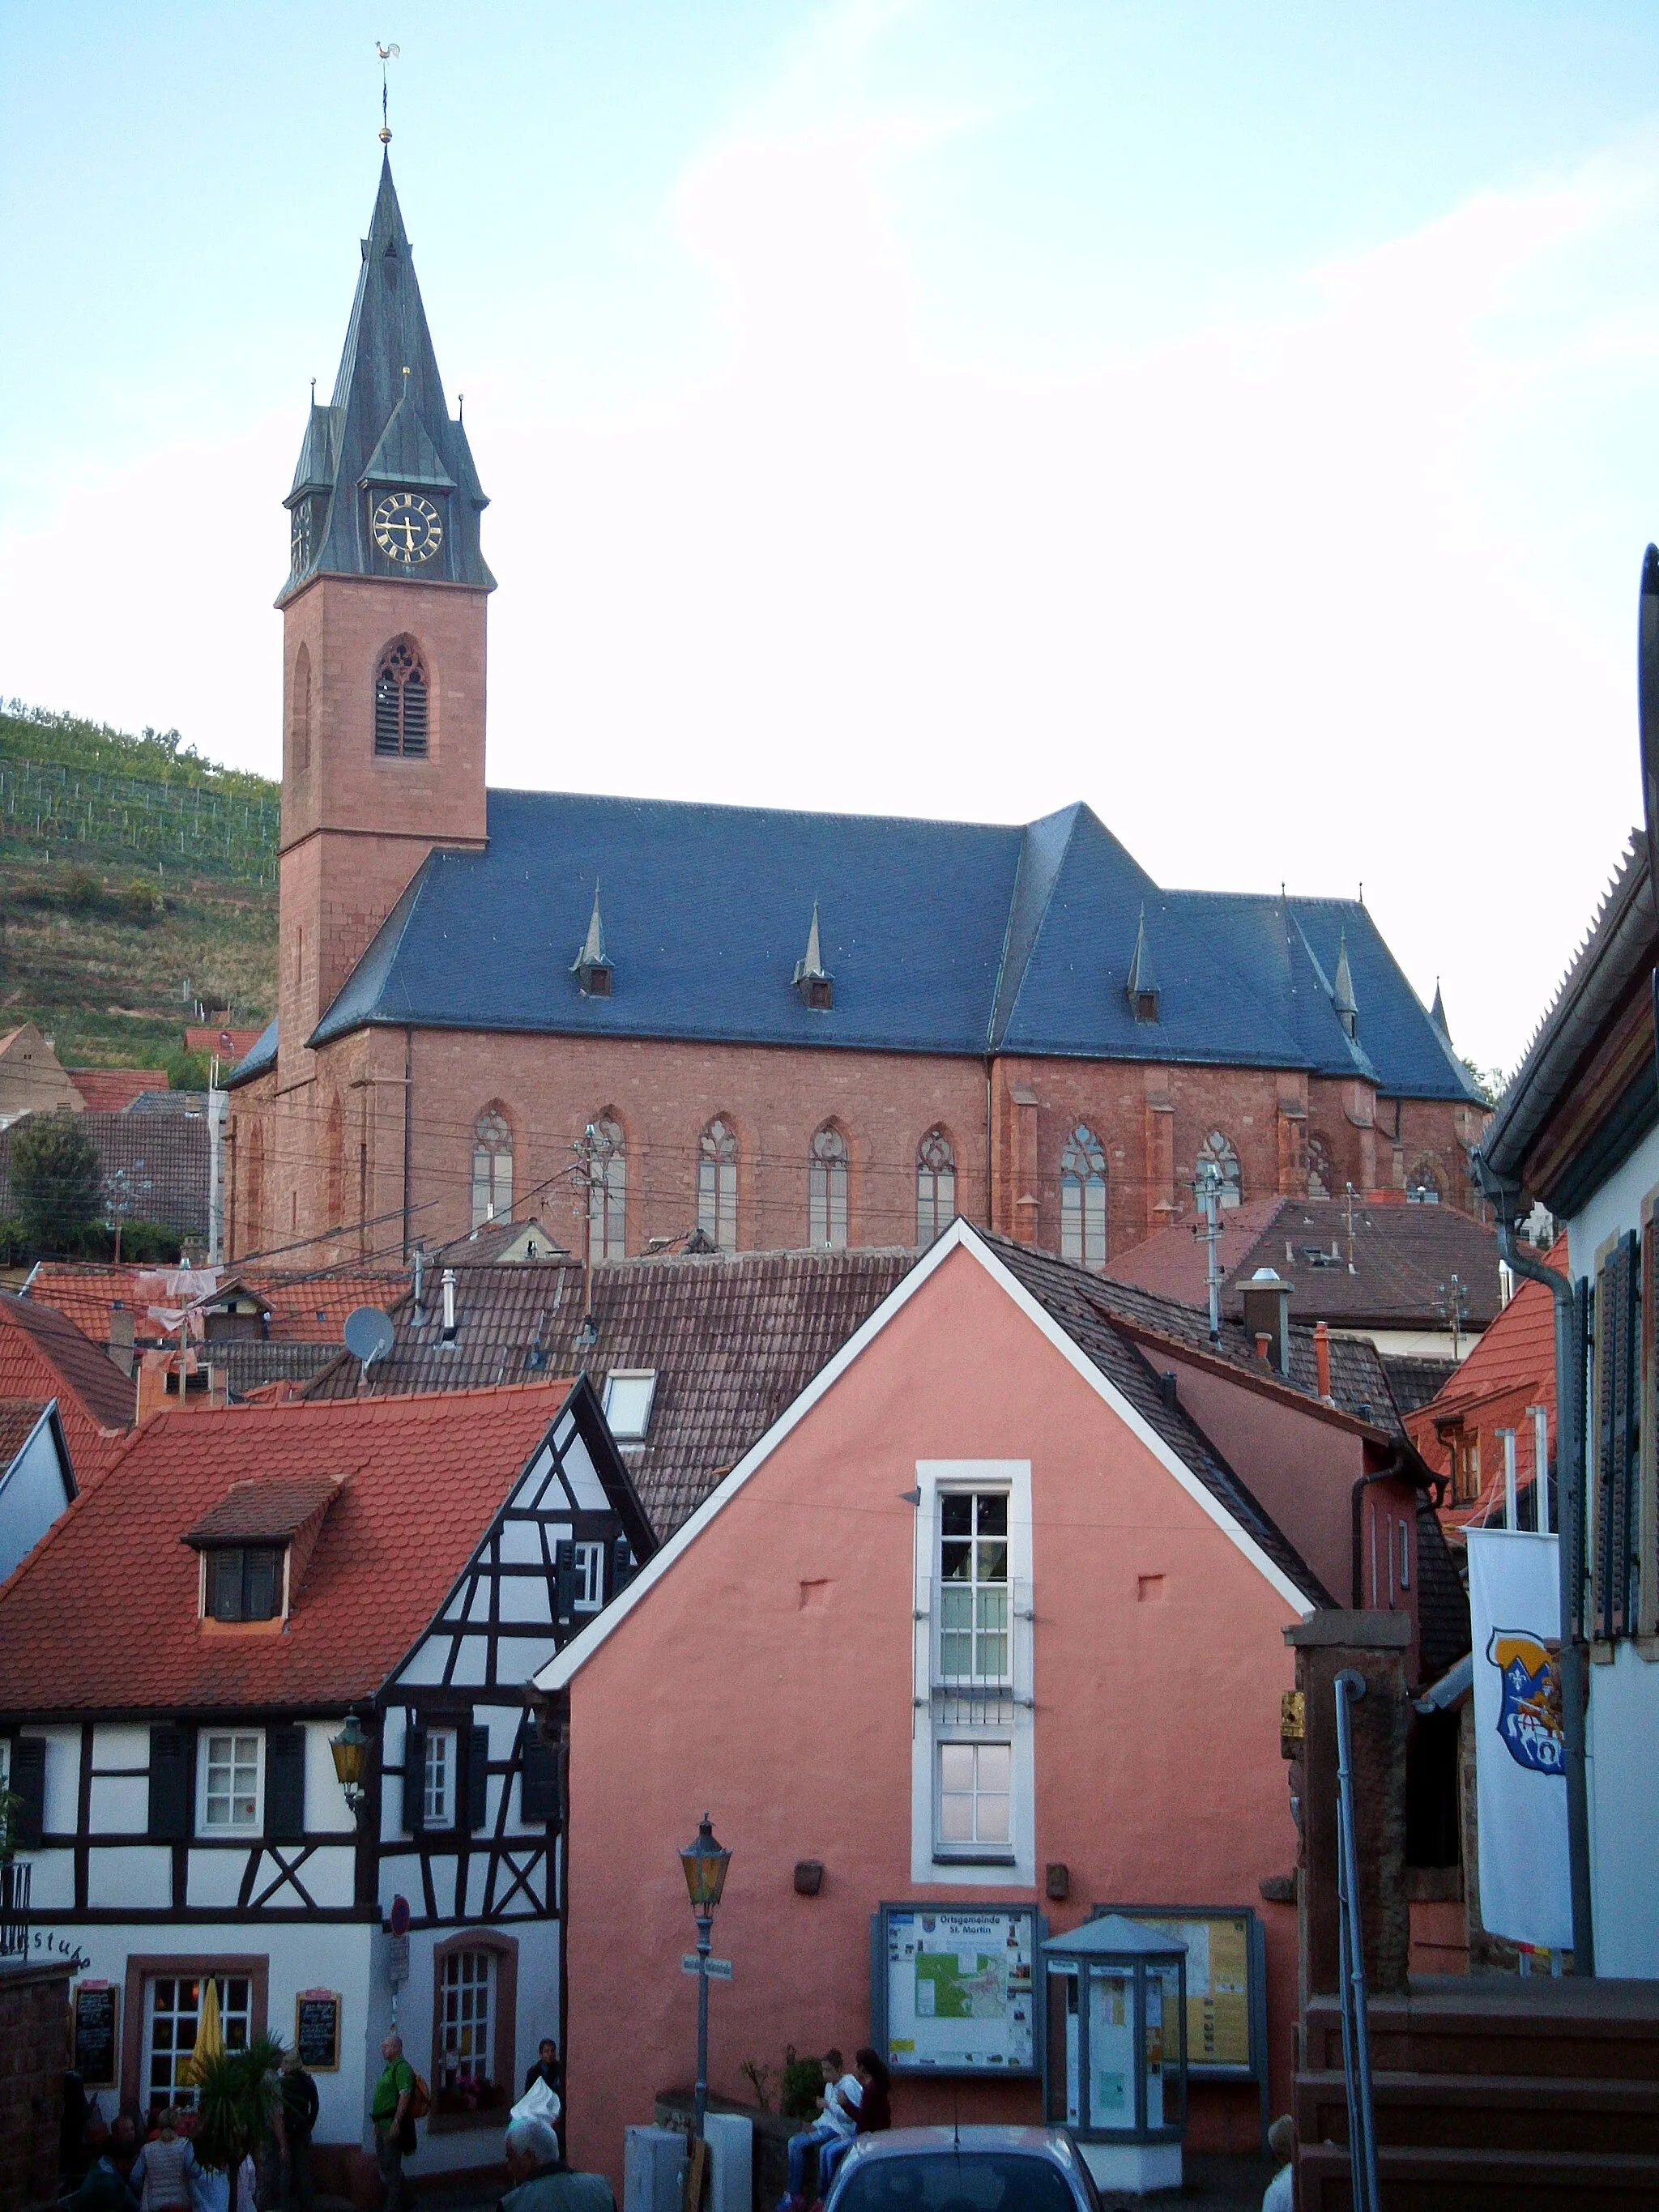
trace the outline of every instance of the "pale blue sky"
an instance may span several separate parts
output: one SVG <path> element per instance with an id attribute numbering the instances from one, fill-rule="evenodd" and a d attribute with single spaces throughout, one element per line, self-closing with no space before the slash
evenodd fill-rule
<path id="1" fill-rule="evenodd" d="M 275 772 L 286 491 L 312 374 L 331 386 L 379 161 L 376 38 L 392 39 L 393 164 L 451 402 L 465 390 L 492 565 L 492 781 L 1008 819 L 1085 797 L 1164 882 L 1365 894 L 1425 999 L 1443 975 L 1455 1038 L 1483 1061 L 1515 1059 L 1637 814 L 1632 635 L 1641 547 L 1659 528 L 1659 11 L 1633 5 L 1285 6 L 989 0 L 587 0 L 587 4 L 23 5 L 0 0 L 0 692 L 129 725 L 175 725 L 205 752 Z"/>

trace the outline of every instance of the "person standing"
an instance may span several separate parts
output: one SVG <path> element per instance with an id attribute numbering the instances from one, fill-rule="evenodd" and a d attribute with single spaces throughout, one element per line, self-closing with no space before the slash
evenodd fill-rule
<path id="1" fill-rule="evenodd" d="M 280 2115 L 284 2144 L 281 2193 L 282 2212 L 313 2212 L 313 2195 L 311 2165 L 312 2138 L 319 2112 L 319 2098 L 314 2080 L 303 2067 L 297 2049 L 288 2053 L 279 2081 Z"/>
<path id="2" fill-rule="evenodd" d="M 405 2128 L 413 2134 L 410 2112 L 416 2081 L 412 2068 L 404 2057 L 402 2038 L 394 2028 L 383 2040 L 382 2054 L 385 2063 L 372 2098 L 371 2117 L 375 2136 L 377 2160 L 383 2191 L 382 2212 L 404 2212 L 409 2198 L 408 2185 L 402 2169 L 406 2146 Z"/>
<path id="3" fill-rule="evenodd" d="M 145 2146 L 131 2171 L 131 2183 L 141 2191 L 144 2212 L 191 2212 L 193 2180 L 199 2170 L 191 2142 L 179 2132 L 179 2114 L 170 2106 L 161 2112 L 158 2136 Z"/>
<path id="4" fill-rule="evenodd" d="M 513 2185 L 500 2199 L 495 2212 L 617 2212 L 610 2183 L 603 2176 L 572 2171 L 562 2160 L 556 2135 L 548 2121 L 537 2118 L 514 2122 L 506 2131 L 505 2158 Z"/>
<path id="5" fill-rule="evenodd" d="M 537 2059 L 526 2071 L 523 2087 L 526 2094 L 539 2081 L 562 2100 L 562 2084 L 556 2044 L 552 2038 L 543 2038 L 538 2044 Z"/>

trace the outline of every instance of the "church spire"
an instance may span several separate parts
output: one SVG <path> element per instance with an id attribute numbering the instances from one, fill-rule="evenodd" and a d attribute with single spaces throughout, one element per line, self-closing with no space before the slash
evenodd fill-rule
<path id="1" fill-rule="evenodd" d="M 321 574 L 430 580 L 494 588 L 479 544 L 479 516 L 486 502 L 463 428 L 449 414 L 389 161 L 386 151 L 337 380 L 329 405 L 312 408 L 288 505 L 292 519 L 290 574 L 279 605 Z"/>
<path id="2" fill-rule="evenodd" d="M 1159 990 L 1147 937 L 1145 904 L 1141 905 L 1135 941 L 1126 984 L 1126 991 L 1136 1022 L 1155 1023 L 1158 1020 Z"/>
<path id="3" fill-rule="evenodd" d="M 1352 1041 L 1357 1037 L 1358 1012 L 1346 941 L 1346 932 L 1340 938 L 1339 953 L 1333 989 L 1333 1006 L 1346 1033 Z"/>
<path id="4" fill-rule="evenodd" d="M 1431 1019 L 1447 1043 L 1450 1043 L 1449 1024 L 1444 1006 L 1440 980 L 1437 975 L 1436 990 L 1431 1012 Z"/>
<path id="5" fill-rule="evenodd" d="M 805 957 L 795 964 L 793 983 L 804 1005 L 817 1010 L 827 1010 L 833 1005 L 833 980 L 823 966 L 821 949 L 818 905 L 814 900 Z"/>
<path id="6" fill-rule="evenodd" d="M 593 903 L 585 940 L 571 968 L 584 997 L 611 996 L 614 967 L 606 957 L 599 899 L 599 884 L 596 877 Z"/>

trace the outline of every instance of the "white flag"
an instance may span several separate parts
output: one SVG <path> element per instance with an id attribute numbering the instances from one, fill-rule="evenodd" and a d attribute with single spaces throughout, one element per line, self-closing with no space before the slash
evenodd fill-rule
<path id="1" fill-rule="evenodd" d="M 1474 1528 L 1468 1533 L 1476 1747 L 1480 1909 L 1484 1928 L 1512 1942 L 1558 1950 L 1571 1948 L 1571 1892 L 1559 1650 L 1559 1601 L 1557 1538 L 1529 1533 Z"/>

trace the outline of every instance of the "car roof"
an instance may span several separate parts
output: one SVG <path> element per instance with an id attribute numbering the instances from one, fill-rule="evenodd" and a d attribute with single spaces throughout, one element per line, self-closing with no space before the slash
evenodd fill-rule
<path id="1" fill-rule="evenodd" d="M 1048 2154 L 1068 2165 L 1075 2163 L 1075 2153 L 1068 2133 L 1056 2127 L 981 2124 L 955 2127 L 941 2125 L 892 2129 L 856 2139 L 860 2163 L 889 2156 L 958 2150 L 965 2154 L 1013 2151 Z"/>

